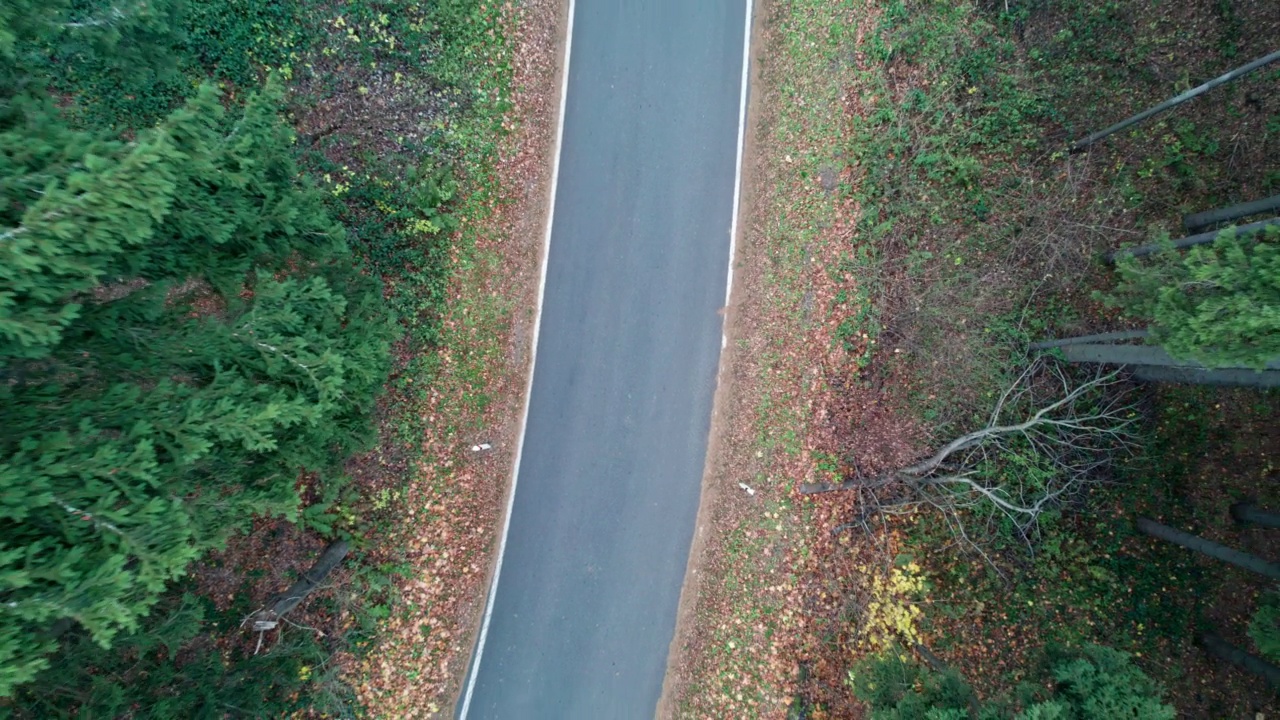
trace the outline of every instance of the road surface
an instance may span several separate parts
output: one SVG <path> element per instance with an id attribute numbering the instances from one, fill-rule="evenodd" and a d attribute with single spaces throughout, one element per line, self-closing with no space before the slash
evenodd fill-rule
<path id="1" fill-rule="evenodd" d="M 536 363 L 514 504 L 478 664 L 472 665 L 457 713 L 473 720 L 555 720 L 652 718 L 660 692 L 698 505 L 720 345 L 736 171 L 745 16 L 745 0 L 578 0 L 575 10 L 559 172 Z"/>

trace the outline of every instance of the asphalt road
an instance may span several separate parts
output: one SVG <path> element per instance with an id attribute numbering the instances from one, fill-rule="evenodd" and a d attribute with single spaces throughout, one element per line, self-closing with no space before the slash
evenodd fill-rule
<path id="1" fill-rule="evenodd" d="M 697 510 L 720 346 L 734 189 L 745 0 L 577 0 L 559 178 L 540 334 L 522 460 L 500 577 L 467 717 L 476 720 L 606 719 L 652 718 L 659 697 Z"/>

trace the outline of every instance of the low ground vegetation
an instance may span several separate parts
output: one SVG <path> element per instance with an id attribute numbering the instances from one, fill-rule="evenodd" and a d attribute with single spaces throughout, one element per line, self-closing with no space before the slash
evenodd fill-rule
<path id="1" fill-rule="evenodd" d="M 1212 654 L 1207 636 L 1262 657 L 1269 580 L 1143 535 L 1134 522 L 1144 516 L 1269 560 L 1276 557 L 1274 530 L 1233 521 L 1230 506 L 1245 499 L 1274 509 L 1275 391 L 1136 383 L 1123 371 L 1084 407 L 1116 409 L 1125 437 L 1097 445 L 1076 492 L 1055 494 L 1064 477 L 1048 449 L 1066 438 L 982 447 L 962 442 L 991 425 L 995 408 L 1010 418 L 1028 417 L 1043 397 L 1064 397 L 1093 373 L 1028 349 L 1037 340 L 1137 329 L 1177 358 L 1257 367 L 1275 357 L 1275 236 L 1221 237 L 1214 245 L 1110 265 L 1103 257 L 1114 250 L 1182 235 L 1182 215 L 1276 194 L 1280 128 L 1276 69 L 1265 69 L 1078 154 L 1067 153 L 1069 142 L 1268 52 L 1280 19 L 1275 6 L 1253 2 L 1093 3 L 791 2 L 770 5 L 760 63 L 764 90 L 756 210 L 741 257 L 764 278 L 743 301 L 740 343 L 760 357 L 739 385 L 760 431 L 753 442 L 733 446 L 755 473 L 729 479 L 765 489 L 766 508 L 744 498 L 721 517 L 728 530 L 700 592 L 709 614 L 718 606 L 736 618 L 704 638 L 684 709 L 690 716 L 780 716 L 783 692 L 792 717 L 916 717 L 926 702 L 942 717 L 1092 716 L 1080 707 L 1039 710 L 1070 686 L 1053 661 L 1081 651 L 1125 660 L 1151 716 L 1231 717 L 1275 710 L 1267 682 Z M 922 496 L 910 472 L 956 441 L 965 449 L 934 470 L 953 491 Z M 732 649 L 755 620 L 793 635 L 779 642 L 767 633 L 757 656 Z M 890 697 L 863 681 L 891 665 L 901 677 Z M 1049 496 L 1032 525 L 1017 508 Z M 951 689 L 954 702 L 921 701 L 929 688 Z M 754 698 L 741 691 L 743 677 L 763 678 Z M 1033 393 L 1010 400 L 1031 371 Z M 787 594 L 738 591 L 751 583 Z M 799 491 L 843 488 L 801 498 Z"/>
<path id="2" fill-rule="evenodd" d="M 1252 28 L 1276 27 L 1274 9 L 1239 4 L 1176 3 L 1151 13 L 1123 2 L 987 5 L 891 3 L 863 45 L 875 62 L 858 80 L 850 143 L 860 230 L 850 250 L 850 286 L 871 287 L 868 318 L 850 333 L 876 340 L 853 394 L 881 387 L 921 429 L 922 449 L 974 428 L 1026 363 L 1023 356 L 1032 340 L 1150 326 L 1149 338 L 1177 357 L 1258 366 L 1274 357 L 1276 328 L 1265 309 L 1277 300 L 1273 237 L 1239 241 L 1228 233 L 1213 246 L 1121 263 L 1118 278 L 1099 258 L 1118 247 L 1175 236 L 1186 213 L 1275 193 L 1280 108 L 1260 101 L 1279 78 L 1273 69 L 1223 89 L 1221 96 L 1137 126 L 1078 156 L 1063 152 L 1066 142 L 1219 72 L 1270 50 Z M 1233 716 L 1270 707 L 1264 682 L 1207 657 L 1196 643 L 1206 628 L 1219 628 L 1247 648 L 1244 630 L 1265 581 L 1142 539 L 1132 524 L 1138 515 L 1158 515 L 1237 544 L 1272 541 L 1234 526 L 1224 506 L 1249 495 L 1273 505 L 1268 479 L 1275 440 L 1265 428 L 1277 411 L 1275 395 L 1255 391 L 1148 385 L 1127 389 L 1134 439 L 1106 450 L 1116 463 L 1089 467 L 1095 484 L 1084 494 L 1058 497 L 1032 536 L 993 499 L 978 503 L 959 522 L 928 511 L 900 520 L 902 550 L 923 560 L 931 585 L 920 622 L 922 643 L 971 680 L 984 698 L 1046 677 L 1037 655 L 1045 649 L 1102 643 L 1129 653 L 1185 715 L 1209 717 Z M 1053 486 L 1044 448 L 1026 444 L 989 460 L 977 473 L 995 487 Z M 853 440 L 838 456 L 855 460 L 876 450 Z M 1175 27 L 1200 27 L 1196 39 L 1175 35 Z"/>

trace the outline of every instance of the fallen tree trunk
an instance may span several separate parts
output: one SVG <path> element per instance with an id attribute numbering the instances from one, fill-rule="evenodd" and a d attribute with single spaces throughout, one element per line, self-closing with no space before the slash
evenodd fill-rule
<path id="1" fill-rule="evenodd" d="M 1171 356 L 1162 347 L 1155 345 L 1124 345 L 1099 343 L 1093 344 L 1066 345 L 1061 347 L 1062 354 L 1069 363 L 1088 363 L 1200 369 L 1210 369 L 1198 361 L 1177 359 Z M 1253 369 L 1241 363 L 1231 363 L 1218 366 L 1212 369 L 1238 369 L 1258 373 L 1262 372 Z M 1265 369 L 1275 371 L 1280 369 L 1280 357 L 1266 362 Z"/>
<path id="2" fill-rule="evenodd" d="M 1214 242 L 1221 231 L 1215 230 L 1181 238 L 1172 242 L 1152 243 L 1130 248 L 1123 248 L 1112 252 L 1106 256 L 1108 262 L 1113 262 L 1122 257 L 1141 257 L 1169 249 L 1180 249 Z M 1280 225 L 1280 216 L 1244 225 L 1235 226 L 1237 237 L 1242 237 L 1261 233 L 1269 227 Z"/>
<path id="3" fill-rule="evenodd" d="M 1137 527 L 1146 534 L 1204 554 L 1222 561 L 1273 579 L 1280 580 L 1280 567 L 1255 556 L 1225 546 L 1189 533 L 1169 527 L 1146 518 L 1138 518 Z"/>
<path id="4" fill-rule="evenodd" d="M 1070 146 L 1069 151 L 1073 153 L 1081 151 L 1100 140 L 1114 133 L 1174 107 L 1186 101 L 1196 97 L 1212 89 L 1256 70 L 1280 59 L 1280 50 L 1272 53 L 1206 82 L 1160 104 L 1100 131 L 1094 133 Z"/>
<path id="5" fill-rule="evenodd" d="M 1238 502 L 1231 506 L 1230 511 L 1233 518 L 1240 524 L 1275 528 L 1280 526 L 1280 513 L 1268 512 L 1249 502 Z"/>
<path id="6" fill-rule="evenodd" d="M 1146 382 L 1176 383 L 1215 386 L 1233 386 L 1271 388 L 1280 386 L 1280 371 L 1274 370 L 1258 371 L 1243 369 L 1219 369 L 1185 368 L 1138 365 L 1131 366 L 1134 379 Z"/>
<path id="7" fill-rule="evenodd" d="M 1184 226 L 1189 234 L 1207 227 L 1224 222 L 1228 222 L 1275 210 L 1280 209 L 1280 194 L 1268 198 L 1242 203 L 1228 207 L 1188 215 L 1184 217 Z"/>
<path id="8" fill-rule="evenodd" d="M 328 546 L 310 569 L 290 587 L 274 599 L 269 606 L 251 615 L 252 629 L 258 632 L 263 632 L 274 629 L 285 615 L 296 608 L 341 562 L 349 551 L 349 545 L 344 540 L 337 540 Z"/>
<path id="9" fill-rule="evenodd" d="M 1083 344 L 1092 344 L 1145 338 L 1149 334 L 1147 330 L 1131 330 L 1110 332 L 1098 334 L 1040 341 L 1029 345 L 1030 350 L 1043 350 Z"/>
<path id="10" fill-rule="evenodd" d="M 1225 641 L 1215 634 L 1207 633 L 1200 638 L 1203 645 L 1211 654 L 1263 678 L 1274 688 L 1280 688 L 1280 668 Z"/>

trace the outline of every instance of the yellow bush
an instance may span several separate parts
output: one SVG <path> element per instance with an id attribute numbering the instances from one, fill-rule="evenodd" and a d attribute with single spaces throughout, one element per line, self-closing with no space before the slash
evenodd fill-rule
<path id="1" fill-rule="evenodd" d="M 918 563 L 911 562 L 901 566 L 895 566 L 887 574 L 875 573 L 871 575 L 870 598 L 864 609 L 860 637 L 869 650 L 876 652 L 882 651 L 900 642 L 909 646 L 919 642 L 917 622 L 923 613 L 917 603 L 925 592 L 925 579 Z"/>

